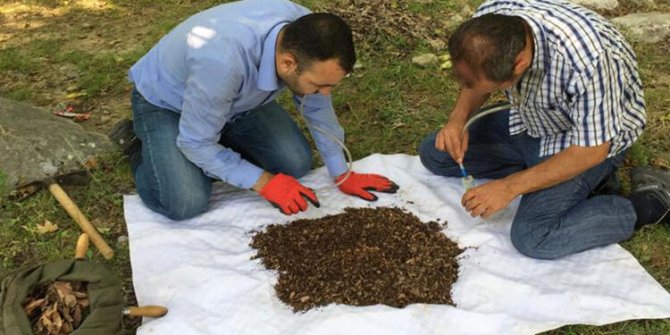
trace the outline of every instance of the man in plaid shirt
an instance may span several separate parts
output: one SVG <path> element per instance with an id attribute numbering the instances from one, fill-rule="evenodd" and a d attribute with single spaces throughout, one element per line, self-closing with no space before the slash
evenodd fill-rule
<path id="1" fill-rule="evenodd" d="M 511 228 L 511 241 L 521 253 L 533 258 L 553 259 L 592 248 L 619 242 L 630 237 L 634 231 L 647 224 L 667 221 L 670 202 L 670 173 L 647 168 L 635 170 L 632 175 L 633 191 L 628 198 L 621 196 L 616 171 L 623 161 L 625 152 L 641 134 L 645 125 L 645 105 L 634 53 L 621 35 L 601 16 L 583 7 L 562 1 L 526 0 L 493 0 L 481 5 L 473 18 L 459 27 L 450 38 L 449 49 L 454 65 L 454 73 L 462 88 L 449 120 L 440 131 L 427 137 L 420 147 L 420 159 L 428 169 L 439 175 L 460 176 L 459 162 L 475 177 L 495 179 L 465 192 L 461 203 L 472 216 L 487 218 L 505 207 L 518 196 L 523 196 Z M 503 91 L 513 108 L 479 119 L 468 129 L 463 129 L 469 117 L 483 105 L 492 92 Z"/>

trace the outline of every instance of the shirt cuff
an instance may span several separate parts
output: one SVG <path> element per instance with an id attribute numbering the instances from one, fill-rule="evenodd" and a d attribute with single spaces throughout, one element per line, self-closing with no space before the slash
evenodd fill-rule
<path id="1" fill-rule="evenodd" d="M 326 166 L 331 176 L 334 178 L 346 172 L 348 168 L 348 165 L 344 155 L 341 151 L 339 153 L 332 156 L 327 157 L 323 157 Z"/>
<path id="2" fill-rule="evenodd" d="M 264 171 L 264 170 L 257 166 L 245 160 L 241 160 L 238 166 L 233 169 L 229 174 L 230 176 L 226 182 L 234 186 L 245 189 L 251 189 L 256 183 Z"/>

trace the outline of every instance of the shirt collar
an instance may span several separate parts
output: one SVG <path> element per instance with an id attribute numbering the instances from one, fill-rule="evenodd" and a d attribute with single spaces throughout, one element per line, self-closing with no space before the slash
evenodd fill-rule
<path id="1" fill-rule="evenodd" d="M 542 25 L 536 22 L 534 18 L 526 16 L 522 16 L 529 26 L 532 32 L 534 45 L 533 59 L 529 70 L 536 71 L 543 71 L 548 65 L 549 59 L 546 57 L 548 53 L 547 50 L 547 46 L 545 42 L 547 40 Z"/>
<path id="2" fill-rule="evenodd" d="M 279 32 L 288 23 L 282 22 L 273 27 L 263 42 L 261 57 L 259 68 L 257 85 L 260 90 L 267 91 L 276 91 L 283 85 L 277 77 L 275 59 L 276 44 Z"/>

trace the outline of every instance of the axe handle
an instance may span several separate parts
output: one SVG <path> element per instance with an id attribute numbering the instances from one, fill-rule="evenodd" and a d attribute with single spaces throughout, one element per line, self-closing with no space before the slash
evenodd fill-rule
<path id="1" fill-rule="evenodd" d="M 86 258 L 86 254 L 89 248 L 89 240 L 88 234 L 84 233 L 79 236 L 76 246 L 75 253 L 75 259 L 80 260 L 84 259 Z"/>
<path id="2" fill-rule="evenodd" d="M 71 217 L 79 226 L 82 231 L 89 236 L 91 241 L 99 250 L 105 259 L 111 259 L 114 254 L 113 250 L 104 240 L 93 225 L 91 224 L 81 211 L 62 188 L 56 183 L 51 183 L 49 186 L 49 190 Z"/>
<path id="3" fill-rule="evenodd" d="M 151 317 L 156 318 L 161 317 L 167 314 L 168 310 L 164 306 L 147 305 L 149 306 L 133 307 L 129 307 L 124 310 L 124 315 L 135 317 Z"/>

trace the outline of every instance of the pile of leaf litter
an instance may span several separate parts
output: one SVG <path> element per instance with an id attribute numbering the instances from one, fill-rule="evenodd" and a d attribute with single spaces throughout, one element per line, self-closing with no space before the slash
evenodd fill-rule
<path id="1" fill-rule="evenodd" d="M 406 45 L 407 49 L 394 51 L 399 55 L 405 55 L 413 50 L 419 41 L 425 41 L 436 51 L 446 48 L 447 33 L 449 24 L 443 15 L 432 16 L 411 10 L 409 6 L 416 6 L 417 0 L 336 0 L 329 2 L 320 10 L 338 15 L 344 19 L 351 27 L 356 45 L 362 49 L 388 53 L 390 50 L 381 50 L 380 46 L 388 46 L 387 40 L 401 40 Z M 419 3 L 431 3 L 424 0 Z"/>
<path id="2" fill-rule="evenodd" d="M 56 281 L 48 283 L 42 284 L 34 288 L 31 294 L 27 296 L 23 306 L 26 314 L 32 326 L 33 334 L 40 335 L 53 335 L 70 334 L 79 327 L 89 312 L 90 301 L 89 300 L 85 283 L 76 281 Z"/>
<path id="3" fill-rule="evenodd" d="M 280 225 L 269 225 L 265 231 L 255 233 L 250 246 L 258 250 L 256 255 L 268 269 L 278 270 L 279 278 L 275 287 L 278 297 L 296 311 L 302 311 L 332 303 L 359 306 L 382 304 L 395 307 L 403 307 L 412 303 L 453 304 L 451 297 L 451 288 L 458 275 L 458 263 L 456 257 L 463 251 L 442 233 L 444 225 L 434 222 L 423 223 L 417 217 L 398 208 L 347 208 L 344 213 L 315 219 L 303 219 Z"/>

